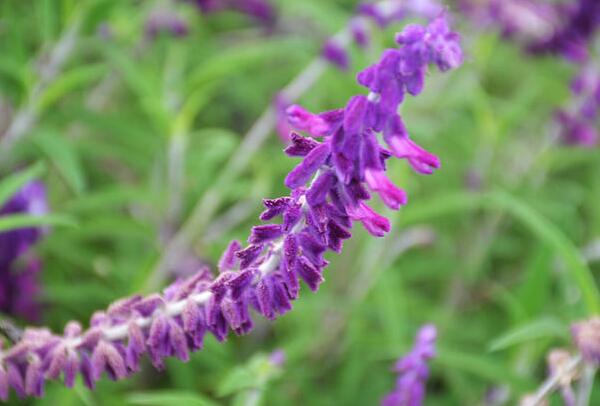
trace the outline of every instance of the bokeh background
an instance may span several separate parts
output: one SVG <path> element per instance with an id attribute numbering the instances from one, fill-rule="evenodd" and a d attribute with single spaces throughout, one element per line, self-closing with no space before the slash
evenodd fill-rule
<path id="1" fill-rule="evenodd" d="M 409 349 L 418 326 L 431 321 L 439 327 L 439 350 L 428 386 L 427 405 L 514 405 L 522 395 L 535 389 L 546 376 L 545 356 L 553 346 L 570 346 L 569 323 L 586 315 L 577 279 L 583 265 L 597 274 L 600 231 L 600 155 L 595 148 L 568 147 L 556 142 L 555 109 L 570 100 L 568 84 L 577 68 L 558 57 L 533 57 L 489 27 L 478 25 L 451 4 L 456 29 L 462 34 L 466 60 L 461 68 L 445 75 L 431 71 L 423 94 L 404 103 L 402 114 L 414 139 L 441 158 L 443 167 L 433 176 L 415 176 L 404 162 L 392 162 L 391 178 L 409 192 L 409 204 L 397 214 L 378 207 L 393 218 L 394 229 L 385 239 L 374 239 L 358 226 L 341 255 L 331 255 L 325 283 L 316 295 L 304 289 L 292 312 L 273 323 L 258 318 L 253 333 L 218 344 L 212 336 L 188 364 L 171 359 L 159 374 L 146 362 L 142 373 L 118 383 L 102 380 L 93 393 L 78 383 L 73 391 L 51 382 L 43 399 L 10 403 L 38 405 L 250 405 L 247 393 L 259 390 L 262 405 L 373 405 L 394 387 L 393 361 Z M 265 22 L 234 9 L 202 14 L 193 3 L 171 1 L 97 0 L 5 0 L 0 3 L 0 133 L 6 129 L 17 111 L 32 108 L 37 119 L 11 150 L 2 150 L 0 168 L 3 180 L 27 170 L 46 184 L 52 224 L 34 249 L 42 262 L 39 323 L 59 332 L 69 319 L 84 320 L 119 297 L 158 290 L 169 280 L 190 274 L 203 264 L 214 265 L 230 239 L 245 240 L 261 209 L 260 199 L 284 194 L 283 178 L 296 162 L 282 153 L 285 143 L 272 128 L 262 143 L 244 144 L 246 135 L 276 94 L 319 55 L 323 41 L 345 25 L 357 6 L 355 0 L 275 0 L 276 20 Z M 361 91 L 354 74 L 374 61 L 406 22 L 375 32 L 369 49 L 351 49 L 351 67 L 346 73 L 330 66 L 298 102 L 315 112 L 336 108 Z M 149 32 L 149 19 L 174 15 L 185 22 L 185 32 Z M 47 73 L 58 42 L 71 48 L 60 70 Z M 271 351 L 284 350 L 287 361 L 278 369 L 265 361 Z M 191 240 L 190 249 L 173 248 L 174 238 Z M 577 261 L 582 252 L 587 255 L 587 266 Z M 592 404 L 600 404 L 600 393 L 593 393 Z"/>

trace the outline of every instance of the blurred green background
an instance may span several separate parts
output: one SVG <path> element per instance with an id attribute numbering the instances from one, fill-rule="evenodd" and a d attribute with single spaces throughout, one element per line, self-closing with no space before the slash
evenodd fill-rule
<path id="1" fill-rule="evenodd" d="M 409 204 L 397 214 L 376 206 L 393 217 L 394 229 L 385 239 L 372 239 L 359 225 L 341 255 L 331 255 L 325 283 L 316 295 L 304 288 L 292 312 L 273 323 L 255 317 L 257 326 L 250 335 L 219 344 L 211 337 L 187 365 L 172 359 L 161 374 L 146 363 L 142 373 L 117 384 L 104 379 L 93 393 L 78 384 L 75 390 L 65 390 L 59 382 L 48 383 L 45 398 L 11 404 L 54 405 L 248 405 L 248 393 L 259 390 L 264 405 L 373 405 L 394 386 L 393 361 L 411 347 L 414 333 L 426 321 L 439 326 L 439 357 L 433 361 L 427 405 L 515 404 L 522 395 L 535 389 L 545 377 L 545 353 L 554 346 L 570 346 L 569 323 L 588 314 L 582 294 L 581 273 L 600 271 L 599 263 L 583 264 L 578 253 L 600 237 L 600 154 L 596 151 L 553 145 L 553 110 L 568 99 L 567 83 L 575 68 L 555 58 L 530 58 L 492 32 L 482 32 L 456 15 L 456 28 L 463 34 L 466 64 L 450 74 L 430 73 L 424 94 L 405 103 L 402 114 L 412 137 L 442 159 L 442 167 L 433 177 L 416 176 L 404 162 L 392 162 L 391 177 L 409 193 Z M 269 30 L 242 14 L 228 11 L 203 15 L 189 3 L 123 0 L 5 0 L 0 3 L 0 133 L 15 110 L 31 108 L 38 118 L 29 131 L 0 161 L 3 178 L 34 163 L 42 163 L 41 179 L 47 184 L 52 212 L 68 218 L 72 225 L 55 225 L 37 249 L 43 259 L 43 323 L 58 332 L 70 318 L 84 321 L 119 297 L 158 289 L 175 276 L 187 276 L 202 263 L 215 264 L 230 238 L 245 240 L 261 209 L 260 199 L 284 194 L 283 177 L 297 163 L 282 153 L 284 145 L 273 130 L 257 151 L 243 146 L 244 136 L 275 95 L 318 55 L 323 40 L 344 26 L 357 3 L 350 0 L 277 0 L 277 24 Z M 352 67 L 347 74 L 330 67 L 299 101 L 313 112 L 339 107 L 362 89 L 354 81 L 355 73 L 374 61 L 402 26 L 397 24 L 375 37 L 367 51 L 352 50 Z M 175 11 L 188 22 L 189 35 L 179 38 L 164 33 L 151 40 L 144 36 L 145 22 L 159 8 Z M 73 41 L 71 55 L 49 83 L 37 89 L 56 43 L 68 36 Z M 275 371 L 263 358 L 276 349 L 284 349 L 288 362 Z M 174 237 L 191 239 L 192 247 L 165 261 Z M 486 403 L 491 397 L 506 398 L 505 403 Z M 591 404 L 600 404 L 600 393 L 595 393 Z"/>

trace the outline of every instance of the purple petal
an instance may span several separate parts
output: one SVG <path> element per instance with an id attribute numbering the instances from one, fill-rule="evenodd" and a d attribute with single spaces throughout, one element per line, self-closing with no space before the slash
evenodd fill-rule
<path id="1" fill-rule="evenodd" d="M 265 225 L 254 226 L 252 229 L 251 235 L 247 241 L 251 244 L 263 244 L 267 242 L 277 238 L 281 236 L 283 232 L 281 225 L 277 224 L 269 224 Z"/>
<path id="2" fill-rule="evenodd" d="M 291 136 L 291 144 L 283 151 L 289 156 L 305 156 L 311 151 L 321 143 L 307 137 L 304 137 L 292 131 Z"/>
<path id="3" fill-rule="evenodd" d="M 319 270 L 312 265 L 306 260 L 303 258 L 301 258 L 297 261 L 295 270 L 298 274 L 305 282 L 312 291 L 318 290 L 319 285 L 325 280 L 319 271 Z"/>
<path id="4" fill-rule="evenodd" d="M 292 199 L 288 197 L 280 197 L 282 198 L 270 199 L 263 199 L 263 205 L 265 206 L 266 210 L 260 215 L 260 219 L 264 221 L 269 221 L 275 217 L 280 215 L 288 208 L 291 203 Z"/>
<path id="5" fill-rule="evenodd" d="M 319 176 L 312 185 L 307 192 L 306 197 L 308 203 L 312 206 L 317 206 L 322 204 L 326 202 L 326 198 L 331 189 L 334 185 L 336 181 L 336 176 L 330 171 L 326 171 Z"/>
<path id="6" fill-rule="evenodd" d="M 330 154 L 330 148 L 329 144 L 321 144 L 310 152 L 298 166 L 289 173 L 285 180 L 285 185 L 291 189 L 295 189 L 306 184 L 312 176 L 327 160 Z"/>
<path id="7" fill-rule="evenodd" d="M 291 105 L 286 111 L 290 125 L 300 131 L 304 131 L 315 137 L 320 137 L 326 135 L 330 130 L 330 126 L 324 119 L 317 115 L 312 113 L 298 105 Z"/>
<path id="8" fill-rule="evenodd" d="M 263 245 L 249 245 L 248 247 L 242 250 L 236 252 L 236 256 L 240 259 L 240 269 L 244 269 L 251 265 L 259 256 L 263 249 Z"/>
<path id="9" fill-rule="evenodd" d="M 239 241 L 233 239 L 230 243 L 220 259 L 218 265 L 219 272 L 229 271 L 234 269 L 237 263 L 237 258 L 234 254 L 241 249 L 241 245 Z"/>

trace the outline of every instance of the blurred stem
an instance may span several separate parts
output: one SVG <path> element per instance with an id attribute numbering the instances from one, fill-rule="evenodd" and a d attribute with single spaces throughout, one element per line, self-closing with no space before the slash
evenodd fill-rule
<path id="1" fill-rule="evenodd" d="M 582 377 L 579 383 L 577 393 L 576 406 L 588 406 L 596 372 L 596 367 L 586 363 L 584 367 Z"/>
<path id="2" fill-rule="evenodd" d="M 249 390 L 246 396 L 246 398 L 244 402 L 244 406 L 259 406 L 261 402 L 263 391 L 259 388 L 254 388 Z"/>
<path id="3" fill-rule="evenodd" d="M 182 207 L 184 183 L 185 152 L 187 145 L 187 136 L 183 134 L 176 134 L 170 138 L 167 157 L 167 179 L 168 183 L 167 187 L 169 200 L 165 221 L 169 227 L 174 227 L 177 223 L 181 213 Z"/>
<path id="4" fill-rule="evenodd" d="M 19 342 L 22 336 L 23 331 L 11 320 L 6 316 L 2 315 L 0 318 L 0 334 L 6 337 L 12 344 Z"/>
<path id="5" fill-rule="evenodd" d="M 542 406 L 548 395 L 549 395 L 557 389 L 559 388 L 565 376 L 569 376 L 573 374 L 576 369 L 581 365 L 582 359 L 580 355 L 577 355 L 568 362 L 565 367 L 561 369 L 559 373 L 554 374 L 548 377 L 535 393 L 531 401 L 527 406 Z"/>
<path id="6" fill-rule="evenodd" d="M 23 137 L 28 134 L 38 119 L 38 110 L 37 103 L 39 98 L 48 87 L 57 77 L 60 73 L 64 65 L 70 57 L 77 43 L 82 21 L 81 8 L 72 19 L 48 56 L 48 60 L 44 62 L 42 56 L 38 59 L 41 65 L 38 80 L 33 86 L 24 105 L 18 110 L 5 133 L 0 142 L 0 159 L 4 160 L 10 153 L 14 145 Z"/>

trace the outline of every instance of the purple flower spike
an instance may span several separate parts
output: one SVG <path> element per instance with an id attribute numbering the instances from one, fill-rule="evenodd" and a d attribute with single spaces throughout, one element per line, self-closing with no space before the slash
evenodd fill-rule
<path id="1" fill-rule="evenodd" d="M 340 69 L 345 71 L 349 69 L 349 59 L 347 51 L 334 39 L 330 39 L 325 42 L 321 54 L 324 59 Z"/>
<path id="2" fill-rule="evenodd" d="M 92 389 L 105 372 L 112 379 L 121 379 L 139 370 L 142 356 L 148 355 L 155 368 L 163 369 L 165 357 L 176 357 L 184 361 L 189 360 L 189 353 L 202 348 L 205 333 L 210 332 L 219 341 L 226 340 L 230 330 L 239 335 L 246 334 L 253 328 L 251 307 L 268 319 L 274 319 L 290 310 L 300 291 L 300 279 L 314 292 L 323 282 L 327 251 L 341 252 L 343 241 L 351 237 L 352 222 L 359 221 L 374 236 L 381 237 L 390 231 L 390 221 L 367 204 L 371 197 L 369 189 L 376 191 L 390 208 L 397 209 L 406 202 L 405 193 L 388 179 L 385 161 L 393 156 L 406 160 L 421 173 L 429 173 L 439 166 L 439 160 L 411 141 L 397 113 L 406 91 L 417 95 L 429 64 L 437 64 L 441 70 L 455 66 L 444 47 L 433 41 L 436 35 L 446 40 L 456 40 L 449 29 L 438 21 L 409 33 L 399 49 L 386 51 L 378 63 L 359 74 L 359 82 L 370 89 L 369 95 L 353 97 L 344 108 L 313 114 L 298 106 L 291 106 L 287 110 L 292 126 L 320 139 L 314 140 L 292 133 L 290 146 L 285 150 L 289 155 L 300 157 L 301 161 L 286 177 L 285 184 L 290 190 L 287 196 L 262 201 L 266 209 L 259 218 L 266 223 L 253 227 L 247 247 L 234 240 L 220 258 L 217 276 L 203 268 L 187 279 L 178 279 L 161 292 L 144 297 L 137 295 L 116 301 L 105 310 L 93 313 L 88 331 L 83 331 L 78 323 L 69 323 L 62 335 L 55 335 L 44 329 L 26 329 L 21 340 L 9 350 L 0 349 L 0 399 L 8 398 L 9 386 L 20 396 L 41 396 L 45 379 L 58 379 L 62 374 L 66 386 L 72 386 L 77 374 L 81 375 L 86 386 Z M 423 396 L 427 367 L 425 361 L 433 356 L 434 327 L 421 330 L 416 348 L 397 365 L 400 375 L 396 396 L 409 396 L 418 403 Z M 19 238 L 0 239 L 0 248 L 11 254 L 8 264 L 36 239 L 41 230 L 19 230 Z M 379 143 L 380 132 L 391 149 L 391 153 Z M 422 36 L 415 33 L 428 32 Z"/>
<path id="3" fill-rule="evenodd" d="M 396 383 L 395 389 L 382 400 L 381 406 L 422 406 L 425 396 L 425 385 L 429 375 L 429 368 L 427 362 L 436 355 L 435 344 L 437 333 L 435 326 L 431 325 L 425 325 L 418 332 L 413 349 L 406 355 L 398 360 L 393 370 L 399 374 Z"/>

